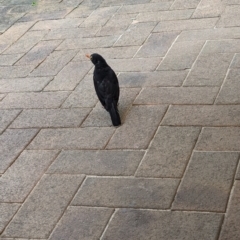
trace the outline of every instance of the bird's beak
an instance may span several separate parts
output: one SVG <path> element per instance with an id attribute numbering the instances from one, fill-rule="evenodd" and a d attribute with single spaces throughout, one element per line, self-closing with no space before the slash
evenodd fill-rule
<path id="1" fill-rule="evenodd" d="M 91 59 L 91 56 L 88 54 L 85 55 L 85 56 L 90 59 Z"/>

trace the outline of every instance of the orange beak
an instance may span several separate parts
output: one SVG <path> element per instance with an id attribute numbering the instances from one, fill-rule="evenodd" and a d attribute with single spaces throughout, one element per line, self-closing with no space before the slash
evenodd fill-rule
<path id="1" fill-rule="evenodd" d="M 90 59 L 91 59 L 91 56 L 88 54 L 85 55 L 85 56 Z"/>

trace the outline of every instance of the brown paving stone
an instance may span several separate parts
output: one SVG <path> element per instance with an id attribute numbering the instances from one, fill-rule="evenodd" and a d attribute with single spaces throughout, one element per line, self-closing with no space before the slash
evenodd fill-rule
<path id="1" fill-rule="evenodd" d="M 218 126 L 240 126 L 240 106 L 230 105 L 209 105 L 181 106 L 176 106 L 172 105 L 169 109 L 164 118 L 161 125 L 174 126 L 213 126 L 211 127 Z"/>
<path id="2" fill-rule="evenodd" d="M 186 9 L 190 8 L 191 10 L 191 8 L 195 9 L 198 5 L 200 1 L 201 0 L 176 0 L 171 7 L 171 9 Z"/>
<path id="3" fill-rule="evenodd" d="M 204 211 L 225 212 L 226 206 L 228 201 L 228 197 L 230 193 L 239 157 L 239 153 L 201 152 L 194 152 L 179 188 L 173 203 L 173 209 L 189 210 L 200 211 Z"/>
<path id="4" fill-rule="evenodd" d="M 217 27 L 227 27 L 236 26 L 240 26 L 240 22 L 239 24 L 240 18 L 240 6 L 238 5 L 235 5 L 231 6 L 227 6 L 222 14 L 220 19 L 217 25 Z"/>
<path id="5" fill-rule="evenodd" d="M 17 211 L 19 209 L 20 205 L 21 204 L 14 204 L 4 203 L 0 203 L 0 233 L 2 232 L 8 223 Z"/>
<path id="6" fill-rule="evenodd" d="M 162 87 L 158 87 L 152 88 L 148 87 L 143 89 L 136 99 L 134 103 L 135 104 L 213 104 L 213 103 L 218 92 L 219 88 L 215 87 Z"/>
<path id="7" fill-rule="evenodd" d="M 98 103 L 91 113 L 89 115 L 82 125 L 82 127 L 95 127 L 112 126 L 112 122 L 109 113 L 104 109 L 103 108 L 100 102 L 98 102 Z M 142 89 L 138 88 L 121 88 L 120 91 L 120 97 L 119 101 L 118 108 L 122 123 L 124 123 L 126 116 L 128 112 L 129 108 L 131 108 L 133 102 L 140 91 Z"/>
<path id="8" fill-rule="evenodd" d="M 26 197 L 41 177 L 55 157 L 56 157 L 57 151 L 24 151 L 12 165 L 11 165 L 0 179 L 0 202 L 23 202 Z"/>
<path id="9" fill-rule="evenodd" d="M 36 91 L 40 91 L 53 79 L 50 77 L 35 77 L 37 78 L 31 77 L 33 78 L 22 78 L 4 79 L 0 79 L 0 92 L 4 93 L 5 92 L 25 92 Z"/>
<path id="10" fill-rule="evenodd" d="M 187 163 L 190 157 L 193 148 L 197 140 L 198 136 L 200 132 L 200 128 L 192 127 L 160 127 L 157 133 L 154 138 L 152 143 L 148 151 L 140 165 L 137 171 L 136 176 L 145 177 L 180 177 L 182 176 Z"/>
<path id="11" fill-rule="evenodd" d="M 166 110 L 166 106 L 134 106 L 132 108 L 127 116 L 125 121 L 121 127 L 117 129 L 107 146 L 107 149 L 122 149 L 120 148 L 140 149 L 147 148 Z"/>
<path id="12" fill-rule="evenodd" d="M 100 149 L 104 148 L 108 140 L 112 135 L 115 129 L 114 128 L 110 128 L 104 127 L 106 128 L 68 128 L 46 129 L 42 129 L 34 140 L 29 146 L 28 149 Z"/>
<path id="13" fill-rule="evenodd" d="M 3 234 L 4 237 L 16 237 L 39 238 L 47 238 L 50 234 L 56 224 L 63 213 L 70 200 L 71 200 L 83 179 L 83 175 L 45 175 L 31 193 L 11 222 L 5 230 Z"/>
<path id="14" fill-rule="evenodd" d="M 4 173 L 4 172 L 14 160 L 17 156 L 29 143 L 36 134 L 37 130 L 33 129 L 29 129 L 25 130 L 20 129 L 18 130 L 7 130 L 2 134 L 0 136 L 0 154 L 1 158 L 0 165 L 0 173 Z"/>
<path id="15" fill-rule="evenodd" d="M 214 240 L 217 238 L 222 219 L 222 215 L 213 213 L 182 212 L 138 210 L 128 209 L 119 209 L 110 223 L 107 230 L 101 240 L 137 239 L 135 240 L 142 239 L 161 240 L 174 240 L 178 239 L 185 240 L 194 240 L 203 239 Z"/>
<path id="16" fill-rule="evenodd" d="M 75 151 L 62 151 L 60 154 L 48 170 L 47 173 L 56 173 L 63 174 L 61 173 L 74 174 L 102 175 L 111 176 L 128 176 L 133 175 L 137 168 L 145 152 L 143 151 L 117 151 L 105 150 L 97 151 L 77 150 L 79 151 L 73 150 Z"/>
<path id="17" fill-rule="evenodd" d="M 177 86 L 181 86 L 188 73 L 188 71 L 156 71 L 154 72 L 125 72 L 121 73 L 118 77 L 120 85 L 120 86 L 124 87 L 128 87 L 132 88 L 137 87 L 144 87 L 151 86 L 158 87 L 163 86 L 161 87 Z"/>
<path id="18" fill-rule="evenodd" d="M 172 200 L 179 182 L 179 179 L 152 179 L 130 178 L 109 178 L 87 177 L 81 188 L 76 195 L 72 202 L 72 205 L 96 206 L 121 207 L 156 208 L 165 209 L 170 207 Z"/>
<path id="19" fill-rule="evenodd" d="M 31 65 L 27 65 L 29 66 L 0 66 L 0 79 L 5 78 L 16 78 L 25 77 L 33 70 L 35 66 Z"/>
<path id="20" fill-rule="evenodd" d="M 86 240 L 99 239 L 107 223 L 113 212 L 113 209 L 107 208 L 98 208 L 76 207 L 69 207 L 64 214 L 61 220 L 57 226 L 54 230 L 49 239 L 50 240 L 78 240 L 76 239 L 82 240 Z"/>
<path id="21" fill-rule="evenodd" d="M 234 240 L 238 240 L 239 238 L 240 233 L 238 225 L 240 213 L 240 181 L 235 181 L 233 189 L 233 192 L 229 201 L 229 203 L 226 215 L 224 221 L 219 239 L 222 240 L 230 240 L 228 239 Z"/>
<path id="22" fill-rule="evenodd" d="M 196 146 L 196 150 L 205 151 L 239 151 L 240 149 L 239 140 L 240 142 L 240 128 L 238 127 L 206 127 L 208 128 L 203 128 L 203 130 L 200 136 L 200 138 Z"/>
<path id="23" fill-rule="evenodd" d="M 0 108 L 4 109 L 9 108 L 55 108 L 59 107 L 68 96 L 70 94 L 67 92 L 43 92 L 35 93 L 31 92 L 29 93 L 10 93 L 5 97 L 3 101 L 0 102 Z"/>
<path id="24" fill-rule="evenodd" d="M 3 129 L 7 127 L 18 115 L 20 112 L 20 110 L 0 110 L 0 128 Z"/>
<path id="25" fill-rule="evenodd" d="M 200 29 L 213 28 L 217 22 L 218 20 L 218 18 L 205 18 L 201 19 L 188 19 L 184 20 L 166 21 L 158 23 L 156 27 L 154 28 L 153 32 L 157 32 L 176 31 L 180 31 L 194 29 Z"/>
<path id="26" fill-rule="evenodd" d="M 217 53 L 213 54 L 205 55 L 200 55 L 192 69 L 185 82 L 184 81 L 184 86 L 221 86 L 233 57 L 233 53 Z"/>
<path id="27" fill-rule="evenodd" d="M 12 65 L 16 62 L 21 58 L 23 54 L 11 54 L 7 55 L 0 55 L 0 66 L 5 66 Z"/>
<path id="28" fill-rule="evenodd" d="M 185 42 L 176 42 L 171 48 L 164 59 L 161 63 L 157 70 L 181 70 L 190 69 L 195 60 L 199 54 L 205 42 L 201 41 L 187 41 Z"/>

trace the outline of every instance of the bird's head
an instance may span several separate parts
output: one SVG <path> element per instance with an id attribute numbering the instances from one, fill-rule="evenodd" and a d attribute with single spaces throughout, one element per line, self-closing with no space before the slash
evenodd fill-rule
<path id="1" fill-rule="evenodd" d="M 86 54 L 86 57 L 90 59 L 94 65 L 100 65 L 104 66 L 102 65 L 107 65 L 107 64 L 104 58 L 100 55 L 96 53 L 94 53 L 90 55 L 88 54 Z"/>

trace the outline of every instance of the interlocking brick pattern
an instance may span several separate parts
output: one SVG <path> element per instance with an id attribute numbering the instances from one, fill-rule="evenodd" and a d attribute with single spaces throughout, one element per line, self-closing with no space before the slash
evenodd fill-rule
<path id="1" fill-rule="evenodd" d="M 0 240 L 27 239 L 60 240 L 206 240 L 239 240 L 240 202 L 240 82 L 240 2 L 236 0 L 93 0 L 0 0 Z M 95 52 L 102 54 L 118 75 L 121 91 L 119 105 L 123 125 L 115 129 L 111 124 L 109 114 L 103 109 L 96 96 L 93 84 L 93 64 L 84 56 Z"/>

